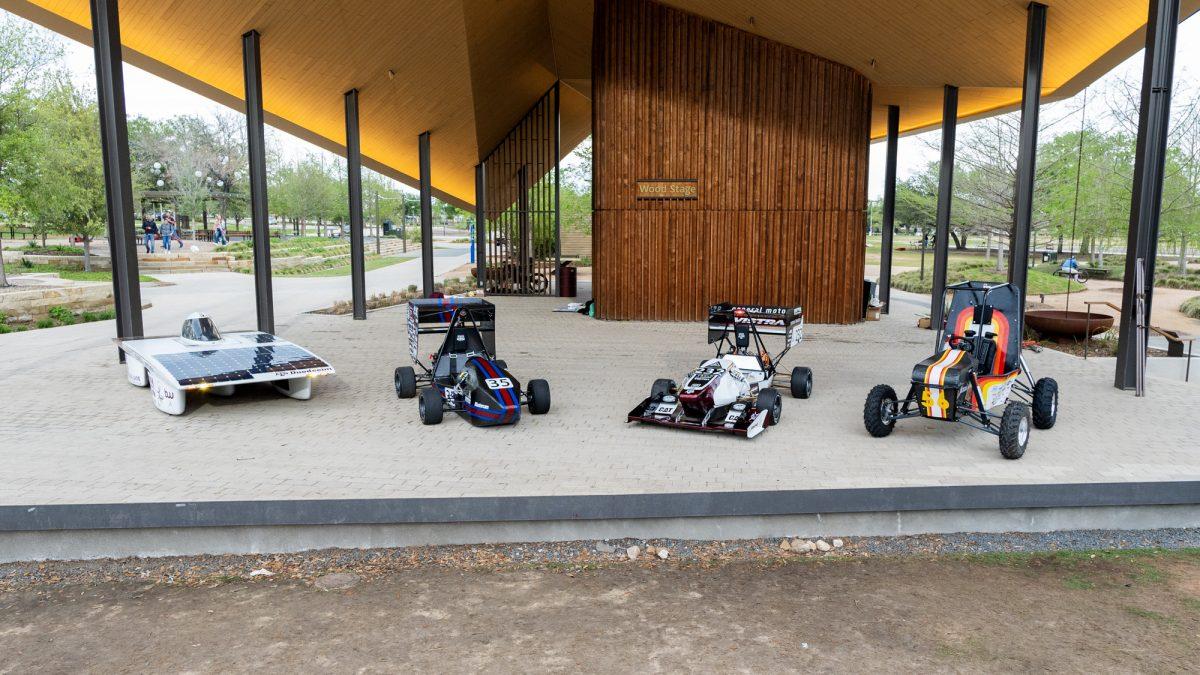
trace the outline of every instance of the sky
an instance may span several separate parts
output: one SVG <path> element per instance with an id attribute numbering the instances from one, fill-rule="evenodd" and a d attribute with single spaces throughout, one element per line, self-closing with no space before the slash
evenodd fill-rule
<path id="1" fill-rule="evenodd" d="M 163 79 L 126 64 L 124 68 L 127 114 L 157 119 L 183 114 L 215 115 L 230 109 Z M 940 131 L 935 131 L 901 138 L 898 145 L 897 171 L 899 180 L 903 180 L 937 159 Z M 1176 81 L 1200 79 L 1200 13 L 1181 24 L 1177 38 Z M 46 33 L 63 46 L 67 65 L 76 83 L 91 88 L 95 87 L 93 54 L 91 48 L 46 30 Z M 871 200 L 882 197 L 885 144 L 876 143 L 871 146 L 868 190 Z M 268 130 L 286 158 L 295 159 L 312 152 L 323 152 L 315 146 L 282 132 Z M 1122 76 L 1138 82 L 1141 78 L 1142 55 L 1140 51 L 1099 80 Z M 1062 115 L 1079 107 L 1078 94 L 1075 98 L 1044 105 L 1041 112 L 1043 120 Z"/>

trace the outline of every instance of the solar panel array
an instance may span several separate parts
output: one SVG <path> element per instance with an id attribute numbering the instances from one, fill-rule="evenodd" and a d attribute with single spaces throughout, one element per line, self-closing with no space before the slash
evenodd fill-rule
<path id="1" fill-rule="evenodd" d="M 157 355 L 153 357 L 184 387 L 202 384 L 219 384 L 253 379 L 253 375 L 267 373 L 283 373 L 330 367 L 327 363 L 308 351 L 296 345 L 278 345 L 200 351 Z"/>

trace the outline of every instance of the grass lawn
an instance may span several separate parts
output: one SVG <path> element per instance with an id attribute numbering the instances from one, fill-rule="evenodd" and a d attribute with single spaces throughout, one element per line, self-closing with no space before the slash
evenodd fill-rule
<path id="1" fill-rule="evenodd" d="M 321 269 L 308 269 L 307 267 L 295 268 L 295 272 L 288 270 L 280 270 L 274 274 L 282 276 L 287 276 L 307 278 L 347 276 L 352 272 L 349 264 Z M 414 255 L 407 257 L 368 257 L 365 261 L 365 271 L 371 271 L 414 259 Z"/>
<path id="2" fill-rule="evenodd" d="M 96 270 L 88 272 L 77 270 L 66 270 L 49 265 L 41 264 L 35 264 L 28 266 L 16 263 L 11 263 L 4 266 L 6 274 L 13 276 L 25 273 L 55 273 L 62 279 L 77 281 L 112 281 L 112 274 L 110 270 Z M 158 282 L 156 278 L 145 275 L 139 275 L 139 282 Z"/>
<path id="3" fill-rule="evenodd" d="M 966 280 L 999 282 L 1008 280 L 1006 270 L 997 271 L 993 262 L 977 261 L 950 260 L 947 271 L 947 283 L 951 284 Z M 1050 294 L 1066 293 L 1070 282 L 1070 291 L 1081 291 L 1085 287 L 1079 284 L 1043 271 L 1032 269 L 1028 271 L 1027 286 L 1027 295 Z M 919 272 L 911 271 L 894 275 L 892 281 L 893 287 L 910 292 L 927 294 L 932 291 L 932 264 L 927 268 L 924 280 L 919 278 Z"/>

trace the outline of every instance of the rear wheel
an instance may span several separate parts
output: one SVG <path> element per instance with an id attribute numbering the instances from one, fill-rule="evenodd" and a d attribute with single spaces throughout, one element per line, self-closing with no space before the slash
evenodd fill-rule
<path id="1" fill-rule="evenodd" d="M 676 388 L 676 384 L 673 380 L 665 378 L 655 379 L 651 389 L 650 398 L 657 401 L 664 395 L 669 394 Z"/>
<path id="2" fill-rule="evenodd" d="M 416 377 L 413 367 L 403 366 L 395 368 L 394 377 L 394 387 L 398 398 L 413 398 L 416 394 Z"/>
<path id="3" fill-rule="evenodd" d="M 895 425 L 895 407 L 898 399 L 894 389 L 888 385 L 881 384 L 876 386 L 870 391 L 864 406 L 864 424 L 867 431 L 874 437 L 880 438 L 888 436 L 893 430 Z"/>
<path id="4" fill-rule="evenodd" d="M 1027 448 L 1030 430 L 1030 415 L 1028 406 L 1019 402 L 1013 402 L 1008 405 L 1001 419 L 999 438 L 1000 450 L 1003 457 L 1007 459 L 1020 459 Z"/>
<path id="5" fill-rule="evenodd" d="M 1033 425 L 1039 429 L 1049 429 L 1053 427 L 1056 421 L 1058 405 L 1058 384 L 1053 378 L 1042 378 L 1035 383 L 1032 400 Z"/>
<path id="6" fill-rule="evenodd" d="M 551 405 L 551 400 L 550 389 L 547 381 L 543 379 L 535 379 L 529 381 L 528 388 L 528 395 L 529 409 L 532 414 L 539 415 L 547 413 L 550 409 Z"/>
<path id="7" fill-rule="evenodd" d="M 755 407 L 759 410 L 769 410 L 768 421 L 770 425 L 774 425 L 778 423 L 781 417 L 782 409 L 782 398 L 777 390 L 769 388 L 764 388 L 758 394 Z"/>
<path id="8" fill-rule="evenodd" d="M 440 423 L 443 418 L 443 400 L 439 391 L 435 388 L 430 388 L 422 391 L 419 400 L 419 414 L 424 425 L 435 425 Z"/>
<path id="9" fill-rule="evenodd" d="M 812 372 L 810 368 L 804 367 L 795 367 L 792 371 L 790 381 L 790 388 L 792 396 L 796 398 L 806 399 L 811 396 L 813 384 Z"/>

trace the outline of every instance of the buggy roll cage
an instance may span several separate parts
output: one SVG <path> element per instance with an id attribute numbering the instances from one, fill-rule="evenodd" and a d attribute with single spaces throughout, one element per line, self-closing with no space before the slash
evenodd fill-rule
<path id="1" fill-rule="evenodd" d="M 801 307 L 735 306 L 728 302 L 710 306 L 708 324 L 708 343 L 716 345 L 716 359 L 730 353 L 741 355 L 752 355 L 757 359 L 762 370 L 773 372 L 778 364 L 790 349 L 802 340 L 803 313 Z M 762 333 L 785 336 L 784 349 L 773 356 L 769 353 L 762 337 Z M 741 335 L 736 329 L 743 325 L 750 329 Z M 769 365 L 763 362 L 764 354 L 769 361 Z M 748 353 L 753 342 L 753 353 Z"/>
<path id="2" fill-rule="evenodd" d="M 945 287 L 949 297 L 961 293 L 971 293 L 970 303 L 973 308 L 973 325 L 986 325 L 990 323 L 994 306 L 988 302 L 988 296 L 999 288 L 1009 287 L 1016 297 L 1018 313 L 1023 301 L 1020 290 L 1008 282 L 993 283 L 972 281 L 965 281 Z M 976 404 L 960 410 L 960 416 L 953 421 L 999 436 L 999 426 L 993 421 L 1001 418 L 1003 414 L 990 412 L 983 408 L 983 397 L 976 370 L 971 370 L 969 384 Z M 939 352 L 945 347 L 960 348 L 949 345 L 947 339 L 954 338 L 958 346 L 965 342 L 971 346 L 966 351 L 975 357 L 984 353 L 985 345 L 993 347 L 992 338 L 981 331 L 971 335 L 956 335 L 948 332 L 950 313 L 944 298 L 943 325 L 939 325 L 935 345 Z M 1022 354 L 1018 353 L 1017 367 L 1024 379 L 1019 378 L 1013 382 L 1012 393 L 1027 404 L 1032 404 L 1035 382 Z M 919 410 L 910 409 L 915 405 L 918 391 L 927 385 L 912 382 L 907 397 L 895 403 L 892 420 L 923 416 Z M 1023 327 L 1018 314 L 1016 330 L 1020 331 Z M 1020 345 L 1021 338 L 1019 334 L 1016 342 Z"/>

